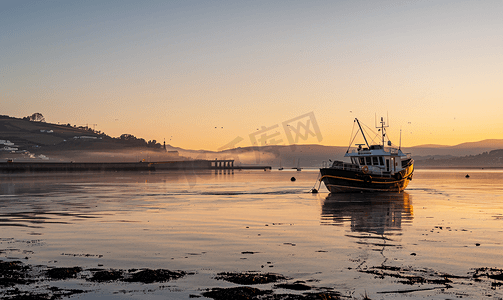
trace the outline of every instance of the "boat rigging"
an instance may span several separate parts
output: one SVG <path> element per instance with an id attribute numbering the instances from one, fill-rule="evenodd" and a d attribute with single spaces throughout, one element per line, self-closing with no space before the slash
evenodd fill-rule
<path id="1" fill-rule="evenodd" d="M 354 122 L 357 123 L 359 130 L 363 137 L 365 144 L 355 144 L 357 149 L 351 149 L 351 141 L 345 156 L 349 158 L 351 163 L 340 161 L 335 161 L 330 165 L 320 169 L 320 181 L 324 182 L 328 190 L 333 193 L 342 192 L 401 192 L 406 188 L 413 175 L 414 167 L 414 162 L 409 153 L 403 153 L 400 148 L 393 147 L 392 143 L 387 136 L 386 129 L 389 127 L 381 117 L 380 126 L 376 126 L 381 135 L 380 144 L 369 144 L 362 126 L 359 120 L 355 118 Z"/>

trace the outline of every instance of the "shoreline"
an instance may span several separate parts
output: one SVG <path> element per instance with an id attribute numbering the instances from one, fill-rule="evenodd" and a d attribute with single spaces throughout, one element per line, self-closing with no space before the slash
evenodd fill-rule
<path id="1" fill-rule="evenodd" d="M 503 170 L 503 167 L 484 167 L 464 166 L 421 166 L 419 167 L 415 166 L 415 170 L 419 170 L 438 169 L 452 169 L 461 170 L 465 169 L 482 170 L 488 169 L 495 170 Z"/>
<path id="2" fill-rule="evenodd" d="M 244 170 L 251 170 L 256 169 L 271 170 L 272 166 L 260 165 L 244 165 L 234 166 L 234 160 L 190 160 L 186 161 L 174 161 L 136 162 L 49 162 L 18 162 L 12 161 L 0 162 L 0 173 L 44 172 L 75 172 L 98 171 L 146 171 L 169 170 Z"/>

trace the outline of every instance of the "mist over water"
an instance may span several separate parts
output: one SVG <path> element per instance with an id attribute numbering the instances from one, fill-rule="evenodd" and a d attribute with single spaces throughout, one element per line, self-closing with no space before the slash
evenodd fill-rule
<path id="1" fill-rule="evenodd" d="M 0 175 L 0 257 L 5 260 L 21 260 L 26 264 L 65 267 L 130 269 L 135 268 L 162 268 L 197 272 L 192 276 L 170 283 L 177 291 L 167 291 L 154 286 L 150 296 L 186 299 L 189 294 L 200 294 L 200 289 L 233 285 L 212 279 L 219 272 L 239 272 L 250 271 L 273 272 L 320 287 L 330 287 L 348 296 L 357 298 L 366 292 L 371 299 L 400 298 L 403 294 L 382 292 L 419 288 L 403 284 L 395 277 L 379 277 L 372 273 L 382 266 L 399 268 L 409 276 L 420 274 L 447 274 L 470 277 L 474 269 L 483 267 L 502 268 L 503 214 L 503 171 L 445 170 L 417 170 L 406 192 L 399 194 L 329 194 L 323 186 L 318 194 L 308 193 L 316 181 L 318 170 L 273 171 L 196 172 L 161 172 L 61 173 Z M 443 285 L 423 283 L 420 288 L 431 288 L 426 291 L 406 293 L 412 299 L 453 297 L 463 294 L 476 299 L 489 290 L 492 296 L 502 297 L 500 288 L 492 289 L 489 280 L 478 283 L 451 283 L 452 288 L 442 290 Z M 112 283 L 91 287 L 91 292 L 74 297 L 92 300 L 93 295 L 113 298 L 114 292 L 125 288 Z M 145 287 L 139 292 L 129 291 L 125 295 L 140 298 Z M 85 282 L 75 280 L 72 284 L 86 290 Z"/>

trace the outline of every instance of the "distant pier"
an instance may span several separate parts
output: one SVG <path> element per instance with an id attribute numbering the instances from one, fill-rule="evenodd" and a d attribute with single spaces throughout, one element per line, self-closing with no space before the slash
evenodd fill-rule
<path id="1" fill-rule="evenodd" d="M 72 172 L 95 171 L 139 171 L 184 170 L 241 170 L 245 169 L 249 170 L 256 169 L 271 170 L 271 166 L 262 165 L 234 166 L 234 160 L 193 160 L 191 161 L 170 161 L 148 162 L 133 162 L 111 163 L 98 163 L 76 162 L 22 162 L 12 161 L 0 162 L 0 172 L 4 173 L 25 172 Z"/>
<path id="2" fill-rule="evenodd" d="M 234 169 L 234 160 L 213 160 L 215 161 L 210 161 L 211 163 L 211 169 Z"/>

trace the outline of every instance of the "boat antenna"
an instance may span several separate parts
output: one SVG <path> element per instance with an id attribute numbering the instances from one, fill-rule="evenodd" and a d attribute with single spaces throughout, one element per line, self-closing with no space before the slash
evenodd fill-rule
<path id="1" fill-rule="evenodd" d="M 357 123 L 359 127 L 363 137 L 368 148 L 370 148 L 370 145 L 368 143 L 363 130 L 357 118 L 355 118 L 355 120 Z"/>
<path id="2" fill-rule="evenodd" d="M 382 142 L 383 148 L 384 150 L 385 143 L 385 139 L 384 124 L 383 117 L 381 117 L 381 130 Z"/>
<path id="3" fill-rule="evenodd" d="M 401 142 L 402 130 L 400 127 L 400 135 L 399 146 L 399 150 L 401 150 Z"/>
<path id="4" fill-rule="evenodd" d="M 384 121 L 384 119 L 385 118 L 381 117 L 380 126 L 381 127 L 378 127 L 376 123 L 376 128 L 380 128 L 379 129 L 380 132 L 381 130 L 381 135 L 383 149 L 385 146 L 386 129 L 385 128 L 389 127 L 389 123 L 387 126 L 386 123 L 388 121 Z M 389 142 L 389 137 L 388 140 Z"/>

